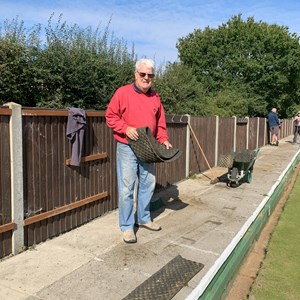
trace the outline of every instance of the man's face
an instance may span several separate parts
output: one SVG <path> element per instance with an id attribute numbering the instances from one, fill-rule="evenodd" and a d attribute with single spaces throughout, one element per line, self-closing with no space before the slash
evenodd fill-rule
<path id="1" fill-rule="evenodd" d="M 139 69 L 139 70 L 135 72 L 135 77 L 136 81 L 135 82 L 138 88 L 144 93 L 146 93 L 149 89 L 151 87 L 154 75 L 152 68 L 147 67 L 146 65 L 142 64 Z M 151 77 L 153 78 L 150 78 Z"/>

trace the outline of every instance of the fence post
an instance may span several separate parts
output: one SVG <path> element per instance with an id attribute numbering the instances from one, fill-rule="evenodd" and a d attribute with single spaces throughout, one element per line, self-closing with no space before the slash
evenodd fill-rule
<path id="1" fill-rule="evenodd" d="M 257 126 L 256 141 L 256 150 L 259 146 L 259 140 L 260 128 L 259 124 L 260 126 L 260 120 L 258 116 L 257 119 Z"/>
<path id="2" fill-rule="evenodd" d="M 10 136 L 10 149 L 11 163 L 10 161 L 11 169 L 11 189 L 12 221 L 17 225 L 12 235 L 12 254 L 17 254 L 23 250 L 24 244 L 24 231 L 23 226 L 24 210 L 23 183 L 23 156 L 22 133 L 22 116 L 21 105 L 11 102 L 4 104 L 11 109 L 12 113 L 9 124 Z"/>
<path id="3" fill-rule="evenodd" d="M 184 115 L 187 117 L 187 123 L 188 121 L 186 128 L 187 126 L 186 139 L 186 173 L 186 178 L 188 178 L 190 174 L 189 175 L 190 170 L 189 166 L 190 162 L 190 128 L 188 124 L 190 124 L 191 116 L 187 114 Z"/>
<path id="4" fill-rule="evenodd" d="M 215 166 L 218 166 L 218 155 L 219 149 L 218 149 L 219 133 L 219 116 L 216 116 L 216 124 L 215 122 L 216 129 L 215 144 Z"/>
<path id="5" fill-rule="evenodd" d="M 249 121 L 250 123 L 250 118 L 248 116 L 244 118 L 247 120 L 246 135 L 246 149 L 249 149 L 249 135 L 250 131 L 249 133 L 250 126 Z"/>
<path id="6" fill-rule="evenodd" d="M 237 136 L 236 138 L 237 132 L 237 117 L 235 116 L 233 116 L 234 124 L 233 140 L 233 150 L 235 153 L 236 149 L 236 142 Z"/>
<path id="7" fill-rule="evenodd" d="M 266 145 L 266 140 L 267 130 L 266 126 L 267 128 L 267 122 L 265 118 L 263 119 L 264 123 L 264 145 Z"/>

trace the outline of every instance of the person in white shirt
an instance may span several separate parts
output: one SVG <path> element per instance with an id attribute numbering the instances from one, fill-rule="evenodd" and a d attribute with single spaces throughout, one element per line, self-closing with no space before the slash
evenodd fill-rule
<path id="1" fill-rule="evenodd" d="M 294 133 L 293 144 L 297 144 L 298 135 L 300 134 L 300 110 L 294 118 L 293 117 L 294 125 Z"/>

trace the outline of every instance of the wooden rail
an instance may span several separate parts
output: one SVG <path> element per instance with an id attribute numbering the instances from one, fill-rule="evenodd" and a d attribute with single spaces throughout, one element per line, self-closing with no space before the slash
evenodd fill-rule
<path id="1" fill-rule="evenodd" d="M 0 234 L 6 232 L 13 230 L 16 228 L 16 224 L 12 222 L 10 223 L 6 223 L 8 224 L 2 225 L 0 227 Z"/>
<path id="2" fill-rule="evenodd" d="M 30 108 L 30 109 L 23 108 L 22 111 L 22 116 L 58 116 L 67 117 L 68 115 L 68 110 L 66 109 L 59 110 L 47 109 L 34 109 Z M 92 111 L 86 110 L 86 116 L 89 117 L 104 117 L 105 115 L 105 111 Z"/>
<path id="3" fill-rule="evenodd" d="M 107 158 L 108 156 L 109 155 L 105 152 L 101 153 L 96 154 L 83 157 L 82 157 L 80 161 L 81 163 L 95 160 Z M 71 165 L 71 159 L 66 159 L 66 165 Z"/>
<path id="4" fill-rule="evenodd" d="M 6 107 L 0 107 L 0 115 L 9 115 L 9 117 L 12 113 L 12 110 L 10 108 Z"/>
<path id="5" fill-rule="evenodd" d="M 75 202 L 58 208 L 53 209 L 53 210 L 42 213 L 35 216 L 30 217 L 24 220 L 24 226 L 27 226 L 34 223 L 47 219 L 66 212 L 85 205 L 96 201 L 105 198 L 109 196 L 108 192 L 103 192 L 98 194 Z"/>

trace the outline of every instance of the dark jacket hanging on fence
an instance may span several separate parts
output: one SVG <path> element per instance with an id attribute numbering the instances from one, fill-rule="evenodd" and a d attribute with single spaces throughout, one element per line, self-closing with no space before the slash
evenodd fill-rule
<path id="1" fill-rule="evenodd" d="M 82 150 L 83 140 L 84 133 L 86 125 L 86 115 L 84 110 L 79 108 L 70 108 L 68 111 L 67 134 L 66 132 L 67 137 L 71 142 L 72 144 L 72 148 L 71 165 L 75 166 L 79 166 L 80 164 Z"/>

